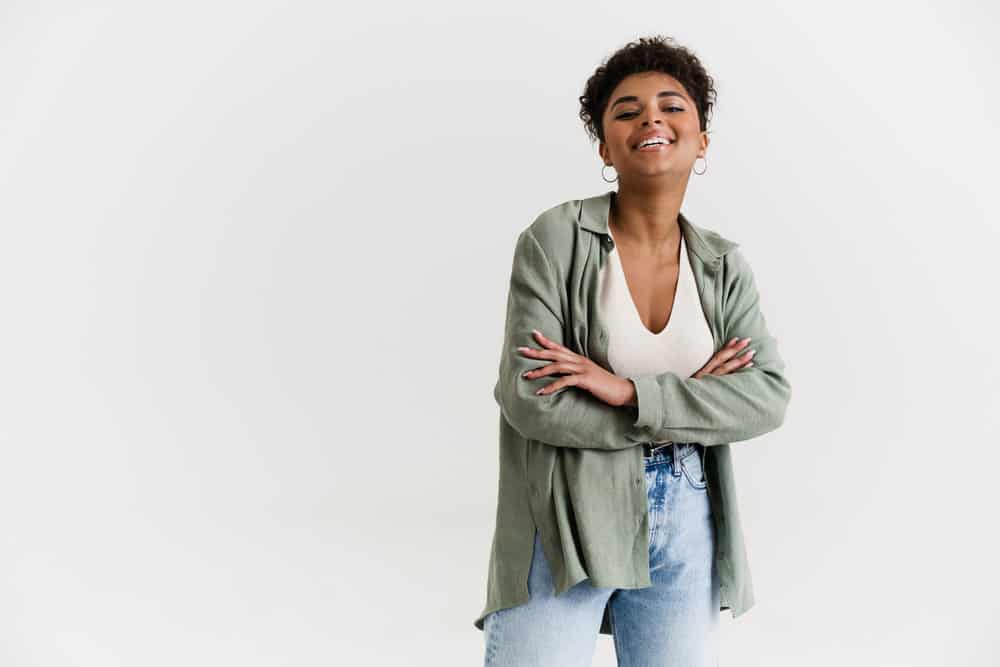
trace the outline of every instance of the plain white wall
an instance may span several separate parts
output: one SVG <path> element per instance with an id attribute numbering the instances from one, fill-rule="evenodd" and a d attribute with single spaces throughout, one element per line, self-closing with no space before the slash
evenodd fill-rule
<path id="1" fill-rule="evenodd" d="M 610 52 L 642 34 L 670 34 L 701 56 L 719 87 L 706 175 L 692 177 L 683 209 L 694 221 L 740 242 L 757 275 L 766 316 L 786 360 L 794 394 L 782 429 L 733 448 L 758 605 L 736 622 L 723 613 L 723 665 L 989 665 L 1000 661 L 996 518 L 1000 399 L 996 356 L 997 298 L 997 9 L 988 3 L 477 3 L 353 4 L 265 2 L 69 3 L 11 1 L 0 8 L 0 287 L 4 316 L 0 334 L 0 661 L 5 665 L 474 665 L 482 662 L 482 634 L 471 625 L 483 605 L 496 499 L 498 409 L 493 400 L 514 238 L 543 208 L 608 189 L 576 112 L 584 81 Z M 611 639 L 601 636 L 594 665 L 615 665 Z"/>

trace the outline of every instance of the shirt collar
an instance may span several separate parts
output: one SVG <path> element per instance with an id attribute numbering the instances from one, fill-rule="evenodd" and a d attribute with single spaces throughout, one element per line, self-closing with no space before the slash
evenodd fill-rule
<path id="1" fill-rule="evenodd" d="M 717 233 L 699 227 L 690 222 L 680 211 L 677 218 L 686 244 L 704 263 L 714 263 L 730 250 L 738 246 L 738 243 L 726 239 Z M 578 216 L 578 224 L 583 228 L 606 237 L 610 238 L 608 221 L 611 203 L 615 190 L 610 190 L 602 194 L 581 200 L 581 204 Z"/>

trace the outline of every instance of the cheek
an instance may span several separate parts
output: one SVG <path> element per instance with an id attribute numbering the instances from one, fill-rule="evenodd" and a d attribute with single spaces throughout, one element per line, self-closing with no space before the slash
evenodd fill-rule
<path id="1" fill-rule="evenodd" d="M 619 126 L 612 128 L 607 128 L 605 136 L 610 149 L 615 152 L 621 153 L 627 151 L 629 147 L 628 142 L 629 132 Z"/>

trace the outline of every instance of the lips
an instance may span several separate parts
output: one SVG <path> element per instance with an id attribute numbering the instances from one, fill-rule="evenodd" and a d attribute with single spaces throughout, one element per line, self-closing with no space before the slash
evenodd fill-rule
<path id="1" fill-rule="evenodd" d="M 662 133 L 656 132 L 651 132 L 641 136 L 633 146 L 633 150 L 650 150 L 653 148 L 664 148 L 669 145 L 671 145 L 675 140 Z M 638 148 L 642 143 L 651 139 L 660 139 L 667 143 L 654 145 L 650 147 Z"/>
<path id="2" fill-rule="evenodd" d="M 666 150 L 671 147 L 672 144 L 652 144 L 647 146 L 636 149 L 641 152 L 653 152 Z"/>

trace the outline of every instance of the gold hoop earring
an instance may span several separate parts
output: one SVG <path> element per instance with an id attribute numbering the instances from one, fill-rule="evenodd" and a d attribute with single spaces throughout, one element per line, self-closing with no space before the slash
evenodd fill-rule
<path id="1" fill-rule="evenodd" d="M 615 178 L 610 180 L 606 178 L 605 174 L 604 173 L 604 169 L 610 166 L 613 167 L 613 165 L 604 165 L 602 168 L 602 179 L 606 181 L 604 182 L 612 183 L 618 181 L 618 176 L 616 172 Z"/>
<path id="2" fill-rule="evenodd" d="M 694 173 L 700 175 L 704 174 L 707 170 L 707 159 L 701 156 L 697 158 L 696 157 L 695 164 L 699 158 L 705 161 L 705 168 L 701 171 L 694 170 Z"/>

